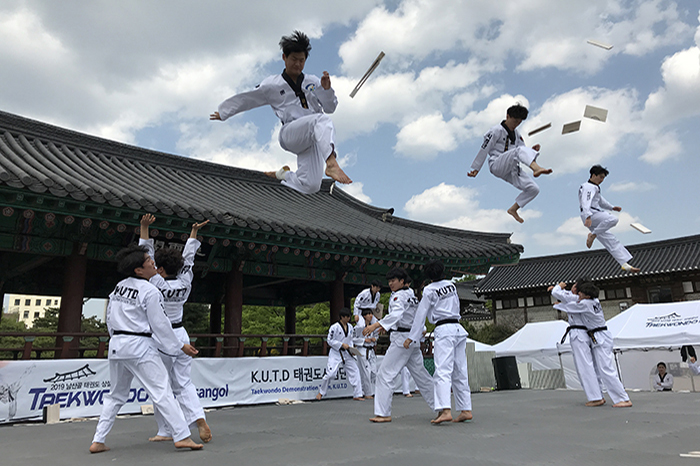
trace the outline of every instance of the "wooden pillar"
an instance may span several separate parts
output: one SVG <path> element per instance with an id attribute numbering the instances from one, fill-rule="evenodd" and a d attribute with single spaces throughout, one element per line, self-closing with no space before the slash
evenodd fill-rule
<path id="1" fill-rule="evenodd" d="M 210 313 L 209 334 L 221 334 L 221 315 L 222 307 L 221 303 L 219 299 L 215 298 L 210 305 Z M 216 337 L 212 337 L 214 338 L 210 338 L 209 346 L 216 347 Z M 208 353 L 210 357 L 215 355 L 216 349 L 211 349 Z"/>
<path id="2" fill-rule="evenodd" d="M 61 303 L 58 316 L 58 325 L 57 332 L 74 333 L 81 333 L 81 321 L 86 277 L 87 261 L 87 257 L 84 250 L 86 245 L 84 244 L 75 243 L 72 254 L 66 258 L 65 262 L 61 300 Z M 78 357 L 78 353 L 77 348 L 80 342 L 80 338 L 74 338 L 70 346 L 71 350 L 62 352 L 61 358 L 73 358 Z M 64 342 L 62 337 L 58 337 L 56 343 L 56 347 L 63 347 Z M 60 357 L 57 351 L 56 358 Z"/>
<path id="3" fill-rule="evenodd" d="M 287 304 L 285 308 L 285 329 L 284 333 L 288 335 L 296 335 L 296 307 L 292 304 Z M 285 343 L 288 347 L 294 347 L 296 343 L 295 338 L 291 337 L 289 341 Z M 294 350 L 292 350 L 292 355 L 294 354 Z"/>
<path id="4" fill-rule="evenodd" d="M 2 320 L 3 313 L 7 311 L 8 310 L 4 308 L 4 300 L 5 294 L 3 289 L 4 283 L 1 279 L 0 282 L 0 323 Z"/>
<path id="5" fill-rule="evenodd" d="M 224 306 L 224 334 L 240 334 L 242 329 L 243 286 L 243 273 L 236 267 L 226 275 Z M 225 346 L 229 346 L 238 345 L 238 341 L 234 338 L 228 338 L 225 342 Z M 232 349 L 226 349 L 224 355 L 230 357 L 235 356 L 237 352 Z"/>
<path id="6" fill-rule="evenodd" d="M 331 325 L 339 320 L 339 314 L 340 310 L 344 307 L 345 300 L 344 299 L 344 286 L 342 278 L 338 278 L 331 283 L 330 310 L 330 323 Z"/>

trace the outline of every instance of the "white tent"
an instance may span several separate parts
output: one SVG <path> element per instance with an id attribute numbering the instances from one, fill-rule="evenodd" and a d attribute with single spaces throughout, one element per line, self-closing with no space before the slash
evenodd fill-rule
<path id="1" fill-rule="evenodd" d="M 475 345 L 475 351 L 479 352 L 488 351 L 494 351 L 493 346 L 479 342 L 470 338 L 467 338 L 467 342 L 470 343 L 474 343 Z"/>
<path id="2" fill-rule="evenodd" d="M 559 320 L 545 322 L 529 323 L 507 339 L 493 346 L 492 350 L 496 352 L 496 356 L 515 356 L 518 363 L 532 363 L 532 370 L 540 370 L 563 369 L 567 388 L 572 389 L 582 389 L 576 372 L 569 343 L 558 345 L 569 324 L 564 321 Z"/>
<path id="3" fill-rule="evenodd" d="M 650 376 L 658 362 L 673 363 L 681 363 L 681 358 L 678 349 L 684 345 L 700 345 L 700 301 L 652 304 L 637 304 L 607 321 L 607 326 L 613 336 L 617 362 L 622 381 L 626 388 L 647 390 L 651 389 Z M 676 373 L 675 389 L 692 389 L 693 381 L 686 377 L 687 386 L 681 385 L 683 381 L 678 378 Z"/>

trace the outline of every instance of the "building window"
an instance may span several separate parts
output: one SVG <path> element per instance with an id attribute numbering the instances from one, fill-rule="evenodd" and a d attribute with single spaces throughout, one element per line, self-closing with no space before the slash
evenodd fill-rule
<path id="1" fill-rule="evenodd" d="M 525 302 L 524 298 L 518 298 L 517 301 L 517 307 L 525 307 Z"/>
<path id="2" fill-rule="evenodd" d="M 34 312 L 34 319 L 36 319 L 40 317 L 40 313 L 38 312 Z"/>
<path id="3" fill-rule="evenodd" d="M 613 290 L 609 290 L 605 291 L 605 295 L 607 299 L 624 299 L 628 297 L 625 289 L 617 289 Z"/>
<path id="4" fill-rule="evenodd" d="M 21 305 L 20 304 L 20 299 L 15 299 L 14 301 L 14 305 L 17 306 Z"/>
<path id="5" fill-rule="evenodd" d="M 40 306 L 41 304 L 41 299 L 36 299 L 35 304 L 36 306 Z"/>
<path id="6" fill-rule="evenodd" d="M 31 299 L 25 299 L 25 306 L 31 306 Z"/>
<path id="7" fill-rule="evenodd" d="M 503 304 L 502 300 L 496 300 L 496 309 L 498 310 L 503 309 Z"/>
<path id="8" fill-rule="evenodd" d="M 58 305 L 58 299 L 55 299 L 54 301 L 54 305 Z"/>
<path id="9" fill-rule="evenodd" d="M 521 307 L 524 307 L 524 301 L 523 297 L 518 299 L 505 299 L 497 302 L 497 309 L 510 309 Z M 498 305 L 500 301 L 502 306 L 503 307 L 499 308 Z M 523 305 L 519 305 L 519 301 L 522 301 Z"/>
<path id="10" fill-rule="evenodd" d="M 673 300 L 672 292 L 670 287 L 656 287 L 648 290 L 649 303 L 661 303 L 672 302 Z"/>
<path id="11" fill-rule="evenodd" d="M 534 297 L 534 306 L 548 306 L 552 304 L 551 295 L 545 295 L 543 296 L 538 296 Z"/>
<path id="12" fill-rule="evenodd" d="M 29 311 L 24 311 L 23 316 L 24 319 L 28 319 L 29 317 Z"/>
<path id="13" fill-rule="evenodd" d="M 528 307 L 533 307 L 534 305 L 534 301 L 533 297 L 528 297 L 527 296 L 526 301 Z"/>
<path id="14" fill-rule="evenodd" d="M 683 290 L 684 293 L 692 293 L 693 291 L 693 286 L 692 282 L 682 282 Z"/>
<path id="15" fill-rule="evenodd" d="M 51 305 L 51 301 L 53 300 L 50 299 L 46 299 L 46 303 L 45 304 L 46 306 L 50 306 Z"/>

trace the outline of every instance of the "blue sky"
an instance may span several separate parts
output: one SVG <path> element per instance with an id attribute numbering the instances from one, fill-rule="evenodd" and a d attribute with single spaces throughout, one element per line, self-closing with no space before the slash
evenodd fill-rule
<path id="1" fill-rule="evenodd" d="M 513 233 L 513 241 L 524 245 L 526 257 L 584 250 L 586 232 L 578 217 L 577 191 L 595 162 L 607 166 L 611 173 L 602 186 L 606 199 L 623 208 L 616 234 L 627 245 L 694 234 L 700 231 L 697 128 L 700 121 L 700 37 L 698 1 L 610 1 L 564 2 L 552 0 L 514 1 L 336 1 L 297 7 L 281 1 L 179 1 L 66 2 L 9 0 L 0 3 L 0 109 L 85 132 L 175 154 L 259 170 L 272 170 L 296 160 L 277 145 L 278 122 L 269 107 L 253 110 L 223 123 L 209 122 L 208 115 L 228 96 L 251 88 L 263 78 L 283 70 L 277 41 L 296 28 L 310 34 L 313 48 L 305 72 L 318 75 L 328 70 L 340 102 L 335 119 L 340 160 L 354 183 L 346 190 L 360 199 L 380 207 L 395 207 L 397 216 L 464 229 Z M 503 119 L 507 107 L 518 101 L 530 107 L 530 118 L 521 125 L 522 134 L 548 121 L 553 128 L 525 141 L 542 145 L 539 164 L 554 168 L 554 175 L 537 179 L 542 193 L 521 212 L 526 222 L 520 225 L 505 213 L 518 192 L 483 169 L 475 180 L 465 176 L 486 131 Z M 581 119 L 586 104 L 610 110 L 606 124 L 584 119 L 580 132 L 561 136 L 562 124 Z M 380 51 L 387 53 L 383 63 L 353 100 L 347 95 Z M 631 221 L 641 222 L 654 232 L 645 236 L 628 227 Z M 610 52 L 585 43 L 590 38 L 614 45 Z"/>

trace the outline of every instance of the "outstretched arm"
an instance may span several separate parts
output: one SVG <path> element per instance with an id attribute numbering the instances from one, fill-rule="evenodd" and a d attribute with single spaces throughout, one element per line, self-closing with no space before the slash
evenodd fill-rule
<path id="1" fill-rule="evenodd" d="M 192 226 L 190 236 L 191 239 L 197 239 L 197 234 L 199 230 L 200 229 L 209 223 L 209 219 L 205 221 L 200 223 L 194 223 Z"/>
<path id="2" fill-rule="evenodd" d="M 148 214 L 143 215 L 140 221 L 140 239 L 145 240 L 149 239 L 149 226 L 155 222 L 155 218 L 152 214 L 148 213 Z"/>

